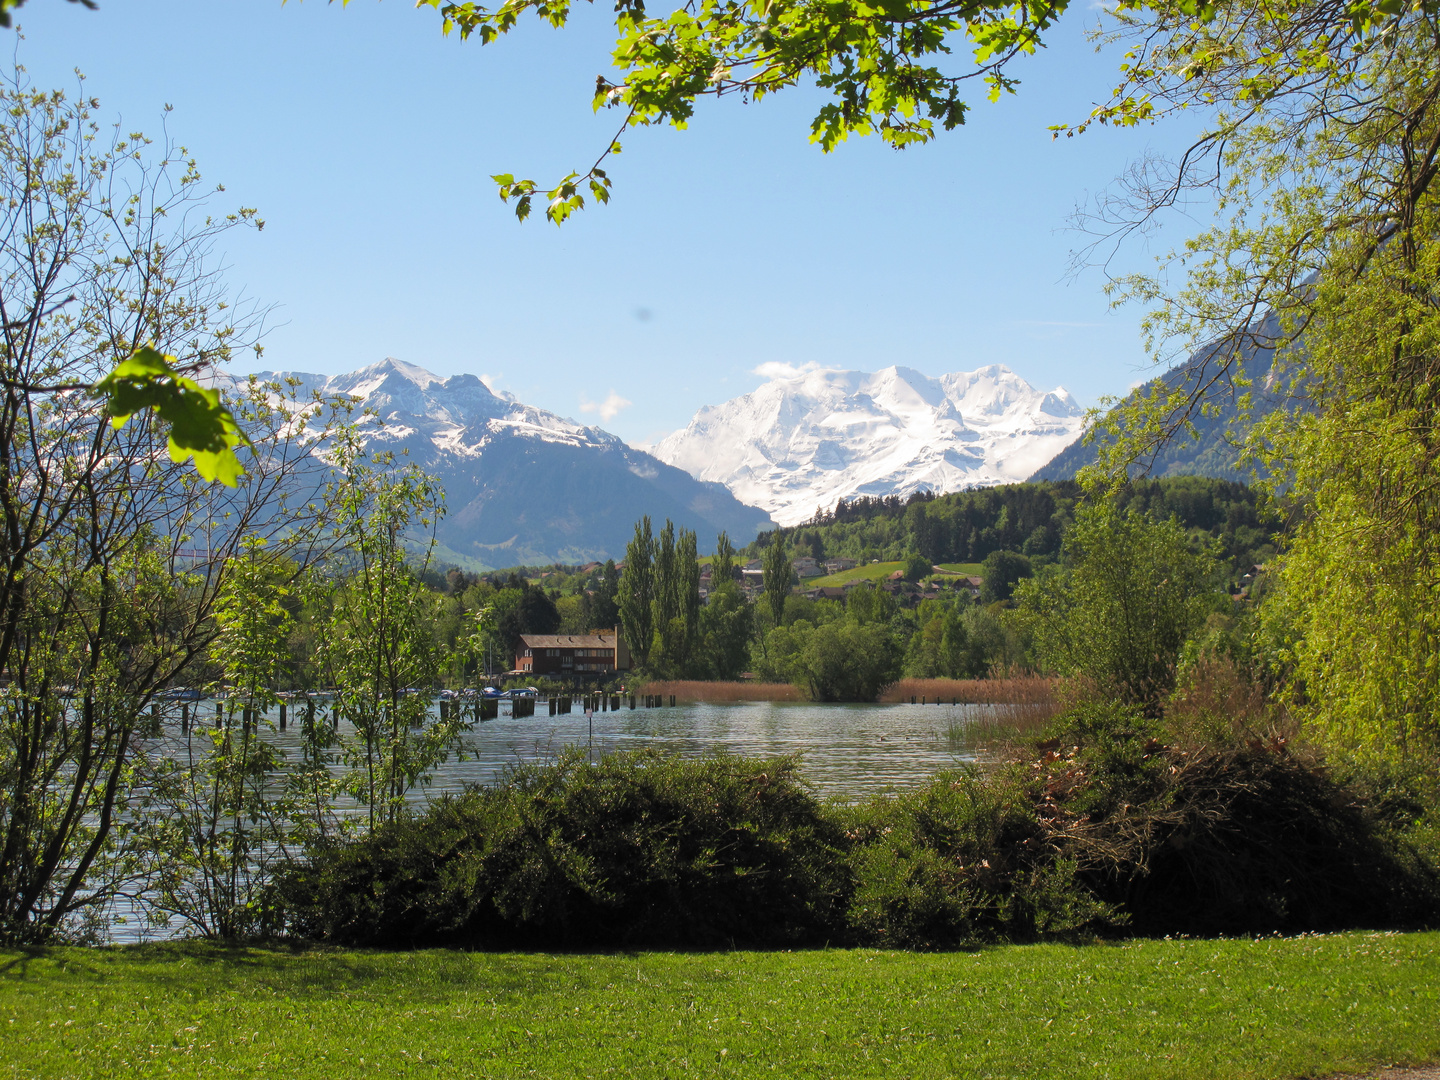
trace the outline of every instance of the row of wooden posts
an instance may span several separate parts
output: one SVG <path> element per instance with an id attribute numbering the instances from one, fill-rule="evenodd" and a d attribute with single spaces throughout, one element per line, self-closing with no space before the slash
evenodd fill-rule
<path id="1" fill-rule="evenodd" d="M 591 712 L 620 711 L 627 703 L 626 696 L 616 693 L 594 693 L 582 695 L 577 698 L 573 696 L 550 697 L 549 702 L 549 714 L 553 716 L 571 713 L 578 699 L 582 711 Z M 629 694 L 628 699 L 628 708 L 633 711 L 637 706 L 647 708 L 662 707 L 664 703 L 663 695 L 641 695 Z M 675 706 L 675 696 L 670 695 L 670 706 Z"/>
<path id="2" fill-rule="evenodd" d="M 582 712 L 620 711 L 625 701 L 624 695 L 613 693 L 592 693 L 577 697 L 569 695 L 548 698 L 549 715 L 571 714 L 575 701 L 580 701 Z M 439 706 L 440 719 L 463 718 L 467 704 L 478 721 L 495 720 L 499 714 L 499 697 L 478 697 L 469 701 L 440 699 Z M 513 718 L 534 716 L 537 699 L 532 697 L 511 698 Z M 664 707 L 664 695 L 631 695 L 627 698 L 629 710 L 637 709 L 637 701 L 645 708 Z M 191 703 L 181 702 L 181 733 L 189 733 L 192 721 Z M 316 709 L 314 700 L 304 704 L 302 722 L 308 729 L 315 721 Z M 241 710 L 243 730 L 248 734 L 256 720 L 254 710 L 244 706 Z M 289 704 L 283 701 L 279 704 L 278 726 L 281 731 L 286 730 L 289 718 Z M 225 703 L 215 703 L 215 726 L 223 725 Z M 160 703 L 152 704 L 152 716 L 158 721 L 160 717 Z M 338 725 L 339 710 L 331 710 L 331 723 Z M 200 707 L 194 709 L 194 721 L 200 721 Z M 669 695 L 669 706 L 676 706 L 676 697 Z"/>
<path id="3" fill-rule="evenodd" d="M 313 726 L 316 718 L 316 706 L 314 701 L 307 701 L 300 712 L 302 724 L 307 728 Z M 248 734 L 257 721 L 256 711 L 249 707 L 241 707 L 242 728 Z M 191 703 L 181 702 L 181 725 L 182 733 L 189 731 L 192 721 Z M 290 709 L 287 702 L 279 703 L 278 728 L 282 731 L 286 730 L 290 717 Z M 224 702 L 216 702 L 215 707 L 215 727 L 223 726 L 225 707 Z M 152 716 L 158 720 L 160 716 L 160 706 L 157 702 L 151 706 Z M 338 726 L 339 714 L 338 710 L 332 710 L 330 721 Z M 201 708 L 197 705 L 194 710 L 193 717 L 194 721 L 199 722 L 201 715 Z M 260 710 L 260 719 L 266 715 L 266 710 Z"/>

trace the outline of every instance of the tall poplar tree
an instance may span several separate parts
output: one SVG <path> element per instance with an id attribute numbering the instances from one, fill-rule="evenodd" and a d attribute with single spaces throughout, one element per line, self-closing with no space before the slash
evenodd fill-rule
<path id="1" fill-rule="evenodd" d="M 655 545 L 650 518 L 646 514 L 636 525 L 634 539 L 627 545 L 624 569 L 618 584 L 617 597 L 620 620 L 627 644 L 637 666 L 643 668 L 648 664 L 654 631 Z"/>
<path id="2" fill-rule="evenodd" d="M 726 531 L 721 531 L 717 538 L 715 553 L 711 563 L 712 571 L 711 580 L 713 589 L 725 582 L 734 582 L 734 562 L 735 550 Z"/>
<path id="3" fill-rule="evenodd" d="M 680 593 L 677 572 L 675 533 L 674 523 L 667 519 L 664 527 L 659 534 L 654 563 L 654 630 L 663 634 L 672 619 L 680 616 Z"/>
<path id="4" fill-rule="evenodd" d="M 773 535 L 771 543 L 763 555 L 762 570 L 762 582 L 767 604 L 772 616 L 772 625 L 776 627 L 781 625 L 786 598 L 789 594 L 792 569 L 781 536 L 781 532 L 777 529 Z"/>
<path id="5" fill-rule="evenodd" d="M 699 568 L 696 532 L 689 530 L 681 530 L 676 551 L 676 573 L 679 604 L 679 616 L 684 626 L 681 664 L 681 668 L 689 668 L 699 637 Z"/>

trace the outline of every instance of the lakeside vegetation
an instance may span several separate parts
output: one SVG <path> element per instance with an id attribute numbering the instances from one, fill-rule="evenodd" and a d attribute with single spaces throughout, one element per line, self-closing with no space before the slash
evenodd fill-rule
<path id="1" fill-rule="evenodd" d="M 829 943 L 948 949 L 984 941 L 1075 940 L 1096 935 L 1297 932 L 1364 926 L 1425 926 L 1440 917 L 1440 828 L 1435 777 L 1426 770 L 1324 758 L 1274 731 L 1257 735 L 1203 710 L 1176 709 L 1167 721 L 1147 719 L 1139 708 L 1091 703 L 1071 707 L 1038 731 L 1012 729 L 1012 746 L 989 765 L 941 773 L 914 790 L 849 805 L 825 803 L 811 795 L 796 759 L 668 758 L 646 751 L 609 754 L 592 763 L 581 750 L 565 752 L 554 763 L 517 766 L 504 783 L 446 799 L 353 838 L 315 849 L 277 874 L 264 919 L 271 930 L 341 945 L 578 948 L 657 947 L 780 947 Z"/>
<path id="2" fill-rule="evenodd" d="M 0 1020 L 6 1042 L 0 1073 L 5 1080 L 216 1075 L 331 1080 L 334 1076 L 439 1077 L 685 1077 L 728 1076 L 1070 1079 L 1078 1072 L 1124 1080 L 1284 1079 L 1431 1061 L 1440 1055 L 1440 934 L 1349 933 L 1284 939 L 1137 941 L 1087 948 L 1052 945 L 1006 946 L 936 954 L 868 950 L 601 955 L 262 949 L 188 944 L 103 949 L 0 950 Z"/>
<path id="3" fill-rule="evenodd" d="M 1191 284 L 1179 296 L 1142 277 L 1120 287 L 1161 306 L 1150 328 L 1205 347 L 1175 378 L 1115 412 L 1098 467 L 1081 481 L 849 501 L 736 551 L 723 533 L 703 564 L 694 531 L 641 517 L 623 564 L 479 577 L 429 564 L 444 495 L 424 472 L 373 448 L 374 417 L 353 417 L 346 401 L 295 401 L 292 387 L 198 383 L 258 336 L 260 318 L 237 317 L 208 259 L 225 228 L 260 223 L 253 210 L 209 214 L 196 166 L 174 147 L 97 133 L 97 104 L 33 90 L 19 69 L 5 90 L 6 336 L 0 401 L 5 559 L 1 575 L 0 940 L 42 947 L 10 953 L 15 988 L 56 942 L 101 940 L 116 909 L 212 938 L 390 946 L 783 948 L 835 944 L 911 949 L 895 966 L 979 963 L 985 943 L 1114 941 L 1136 934 L 1236 934 L 1433 925 L 1440 909 L 1440 666 L 1436 662 L 1440 503 L 1434 498 L 1437 363 L 1436 10 L 1422 3 L 1273 7 L 1121 5 L 1147 52 L 1108 119 L 1136 123 L 1159 101 L 1221 103 L 1221 119 L 1194 160 L 1238 173 L 1223 202 L 1235 217 L 1185 245 Z M 814 701 L 855 702 L 1005 674 L 1036 689 L 1017 709 L 1054 712 L 1045 731 L 1019 731 L 982 765 L 932 777 L 917 791 L 846 807 L 816 800 L 794 761 L 563 755 L 492 786 L 414 808 L 410 799 L 478 717 L 427 711 L 437 688 L 473 690 L 527 633 L 623 626 L 641 677 L 727 684 L 748 671 Z M 1370 1012 L 1314 1006 L 1326 1028 L 1283 1063 L 1304 1070 L 1386 1032 L 1385 1055 L 1435 1053 L 1430 959 L 1385 945 L 1433 938 L 1324 938 L 1367 945 L 1334 954 L 1385 994 Z M 1264 485 L 1129 475 L 1227 392 L 1243 410 L 1258 376 L 1291 401 L 1239 436 Z M 642 123 L 735 84 L 725 63 L 675 73 L 664 34 L 622 4 L 623 32 L 676 88 L 649 100 Z M 891 138 L 914 142 L 964 114 L 940 73 L 906 65 Z M 1247 1019 L 1290 982 L 1271 971 L 1266 986 L 1216 979 L 1228 1048 L 1209 1045 L 1200 1065 L 1257 1060 Z M 1216 965 L 1267 942 L 1135 942 L 1086 950 L 1072 979 L 1091 1025 L 1107 958 L 1191 946 Z M 263 718 L 284 691 L 318 686 L 334 693 L 328 714 L 305 713 L 295 755 L 280 754 Z M 775 88 L 815 63 L 782 0 L 754 41 L 779 56 Z M 797 596 L 794 559 L 859 561 L 844 599 Z M 795 1017 L 795 1029 L 840 1022 L 875 994 L 862 978 Z M 202 726 L 179 705 L 180 742 L 160 743 L 176 687 L 201 687 L 223 700 Z M 685 12 L 690 43 L 714 31 L 734 42 L 748 10 Z M 853 1039 L 873 1070 L 892 1073 L 904 1025 Z M 1048 1050 L 990 1018 L 1011 1040 L 994 1064 L 1030 1074 Z M 986 29 L 997 64 L 1034 41 L 1008 14 Z M 826 142 L 880 121 L 854 84 L 856 111 L 830 115 Z M 1064 1047 L 1067 1072 L 1115 1033 L 1075 1024 Z M 1159 169 L 1130 193 L 1180 203 L 1189 179 Z M 925 49 L 945 45 L 921 24 L 954 16 L 942 5 L 895 16 Z M 978 566 L 982 595 L 931 578 L 934 565 Z M 1191 1035 L 1203 986 L 1163 1014 Z M 614 1045 L 586 1046 L 567 1061 L 614 1067 Z M 761 562 L 761 587 L 745 592 L 735 572 L 745 556 Z M 1155 1044 L 1118 1042 L 1129 1054 L 1104 1065 L 1136 1069 Z M 1047 1000 L 1033 985 L 1009 985 L 1036 1019 Z M 895 71 L 884 58 L 854 68 L 883 88 Z M 611 1034 L 648 1048 L 651 1016 Z M 175 1027 L 151 1057 L 192 1048 Z M 1327 965 L 1323 986 L 1342 1001 L 1351 987 Z M 474 4 L 446 11 L 491 30 Z M 814 1041 L 798 1072 L 830 1061 Z M 122 1033 L 119 1069 L 141 1069 Z M 377 1030 L 340 1027 L 368 1048 Z M 760 967 L 801 963 L 772 951 Z M 527 979 L 556 958 L 516 966 Z"/>

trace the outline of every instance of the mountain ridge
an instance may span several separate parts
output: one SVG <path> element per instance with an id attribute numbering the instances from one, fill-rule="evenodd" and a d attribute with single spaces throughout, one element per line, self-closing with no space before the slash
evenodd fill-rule
<path id="1" fill-rule="evenodd" d="M 584 425 L 493 391 L 472 373 L 443 378 L 419 366 L 390 357 L 357 370 L 331 376 L 297 371 L 254 373 L 259 380 L 293 384 L 299 396 L 349 396 L 375 417 L 359 419 L 367 448 L 399 452 L 437 477 L 446 492 L 447 511 L 435 530 L 444 557 L 480 568 L 622 557 L 636 520 L 643 514 L 695 530 L 702 552 L 709 549 L 722 528 L 741 547 L 762 529 L 774 526 L 764 511 L 742 504 L 722 485 L 699 481 L 598 427 Z M 225 374 L 214 378 L 215 385 L 236 386 L 249 377 Z"/>
<path id="2" fill-rule="evenodd" d="M 1269 311 L 1235 336 L 1204 345 L 1184 360 L 1130 392 L 1121 404 L 1133 404 L 1141 395 L 1158 390 L 1179 389 L 1204 381 L 1209 366 L 1221 350 L 1238 349 L 1239 356 L 1234 373 L 1247 379 L 1249 386 L 1241 387 L 1232 380 L 1222 380 L 1201 398 L 1213 408 L 1207 416 L 1197 407 L 1191 417 L 1195 434 L 1179 433 L 1146 460 L 1137 463 L 1131 474 L 1160 478 L 1192 475 L 1253 484 L 1257 477 L 1257 468 L 1241 465 L 1241 447 L 1253 424 L 1273 410 L 1305 407 L 1275 371 L 1276 348 L 1286 342 L 1278 316 Z M 1074 479 L 1082 468 L 1097 461 L 1099 448 L 1094 442 L 1086 443 L 1082 435 L 1034 472 L 1029 479 L 1057 481 Z M 1245 390 L 1251 393 L 1249 416 L 1241 415 L 1237 397 Z"/>
<path id="3" fill-rule="evenodd" d="M 1023 480 L 1074 439 L 1083 426 L 1084 413 L 1065 390 L 1039 391 L 1004 365 L 995 364 L 932 378 L 905 366 L 891 365 L 874 372 L 818 368 L 774 378 L 750 393 L 698 410 L 687 426 L 656 444 L 654 456 L 702 480 L 722 483 L 740 499 L 764 509 L 781 525 L 795 525 L 842 499 L 863 495 L 907 495 L 918 490 L 951 491 Z"/>

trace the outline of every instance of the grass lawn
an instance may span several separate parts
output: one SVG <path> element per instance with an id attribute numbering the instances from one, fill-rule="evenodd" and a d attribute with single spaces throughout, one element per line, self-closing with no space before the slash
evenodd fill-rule
<path id="1" fill-rule="evenodd" d="M 975 563 L 950 563 L 934 564 L 941 567 L 942 569 L 966 576 L 981 576 L 981 564 L 977 562 Z"/>
<path id="2" fill-rule="evenodd" d="M 0 952 L 0 1077 L 512 1077 L 1005 1077 L 1284 1078 L 1440 1057 L 1440 934 L 1353 933 L 1292 939 L 1147 941 L 1082 947 L 1018 946 L 937 955 L 865 951 L 614 955 L 298 952 L 185 945 Z"/>
<path id="3" fill-rule="evenodd" d="M 867 564 L 828 576 L 804 579 L 801 582 L 801 589 L 841 586 L 851 581 L 868 581 L 875 582 L 883 580 L 896 571 L 903 569 L 904 563 L 900 561 Z M 937 565 L 961 575 L 972 576 L 980 576 L 980 563 L 946 563 Z M 954 579 L 948 575 L 939 575 L 936 579 L 943 583 Z"/>

